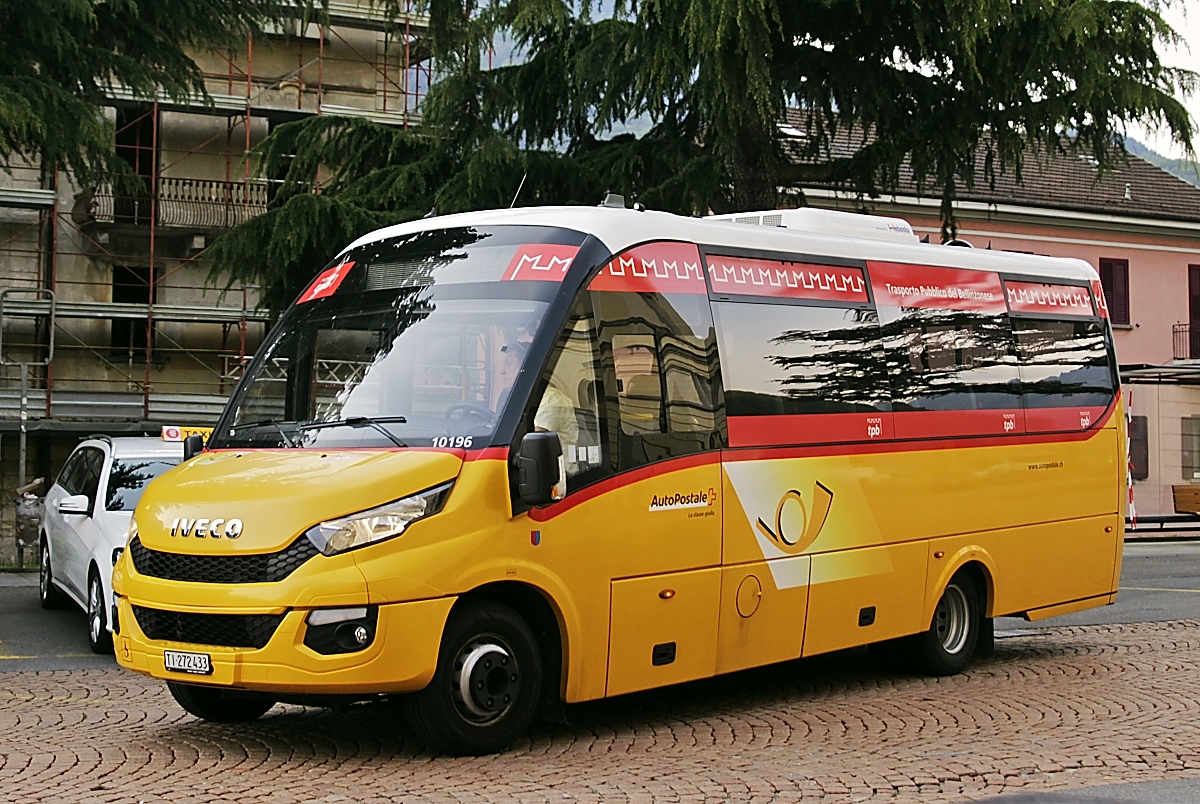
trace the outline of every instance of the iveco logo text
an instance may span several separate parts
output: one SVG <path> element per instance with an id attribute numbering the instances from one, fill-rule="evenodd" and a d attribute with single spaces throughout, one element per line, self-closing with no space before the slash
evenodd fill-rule
<path id="1" fill-rule="evenodd" d="M 239 537 L 243 530 L 243 522 L 239 519 L 202 519 L 174 518 L 170 532 L 172 536 L 204 538 L 223 538 L 234 539 Z"/>
<path id="2" fill-rule="evenodd" d="M 661 496 L 653 495 L 648 511 L 658 511 L 697 508 L 704 508 L 712 505 L 715 494 L 711 489 L 707 492 L 677 493 Z"/>

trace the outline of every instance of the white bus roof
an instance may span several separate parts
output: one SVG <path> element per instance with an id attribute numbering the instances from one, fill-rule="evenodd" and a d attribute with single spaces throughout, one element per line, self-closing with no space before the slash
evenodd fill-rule
<path id="1" fill-rule="evenodd" d="M 812 209 L 741 213 L 736 215 L 693 218 L 668 213 L 598 206 L 594 207 L 535 207 L 471 212 L 422 219 L 379 229 L 358 239 L 344 251 L 381 239 L 438 229 L 468 226 L 531 225 L 567 228 L 597 237 L 614 255 L 636 245 L 654 240 L 678 240 L 706 246 L 750 249 L 817 256 L 960 268 L 1070 280 L 1098 280 L 1096 270 L 1084 260 L 919 243 L 908 224 L 900 219 Z M 773 225 L 777 215 L 783 225 Z"/>

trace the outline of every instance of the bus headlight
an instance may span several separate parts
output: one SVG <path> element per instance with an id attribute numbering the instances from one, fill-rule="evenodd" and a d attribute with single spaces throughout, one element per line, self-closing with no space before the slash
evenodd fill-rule
<path id="1" fill-rule="evenodd" d="M 452 481 L 411 496 L 349 516 L 323 522 L 309 529 L 305 534 L 312 544 L 323 554 L 329 556 L 398 536 L 412 523 L 436 513 L 442 509 L 453 485 Z"/>
<path id="2" fill-rule="evenodd" d="M 126 545 L 128 546 L 138 535 L 138 528 L 135 516 L 131 516 L 127 536 Z"/>

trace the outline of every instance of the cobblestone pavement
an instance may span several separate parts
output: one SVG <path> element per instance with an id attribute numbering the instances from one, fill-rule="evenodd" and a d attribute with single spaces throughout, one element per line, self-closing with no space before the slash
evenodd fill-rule
<path id="1" fill-rule="evenodd" d="M 280 706 L 254 725 L 233 727 L 205 724 L 181 713 L 159 683 L 119 670 L 0 674 L 0 801 L 473 801 L 515 798 L 534 801 L 871 800 L 960 801 L 1019 791 L 1046 791 L 1111 783 L 1200 777 L 1200 620 L 1165 623 L 1040 629 L 999 640 L 996 656 L 958 677 L 928 679 L 882 675 L 862 650 L 782 665 L 668 689 L 570 708 L 571 726 L 537 730 L 500 756 L 455 759 L 431 755 L 408 731 L 391 706 L 375 704 L 334 711 Z"/>

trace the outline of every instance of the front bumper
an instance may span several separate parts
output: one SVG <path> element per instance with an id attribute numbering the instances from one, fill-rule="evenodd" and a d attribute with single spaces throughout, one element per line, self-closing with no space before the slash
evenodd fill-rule
<path id="1" fill-rule="evenodd" d="M 116 637 L 115 652 L 120 666 L 164 680 L 231 687 L 281 695 L 346 695 L 416 691 L 427 685 L 435 670 L 443 628 L 456 598 L 447 597 L 378 606 L 378 628 L 373 642 L 360 652 L 322 656 L 304 645 L 306 609 L 289 609 L 263 649 L 212 646 L 149 639 L 141 629 L 127 597 L 117 597 L 120 634 Z M 211 675 L 195 675 L 165 669 L 163 649 L 208 653 L 214 670 Z M 194 613 L 223 614 L 248 614 L 246 610 L 188 609 Z"/>

